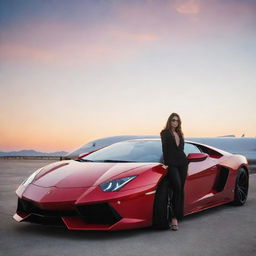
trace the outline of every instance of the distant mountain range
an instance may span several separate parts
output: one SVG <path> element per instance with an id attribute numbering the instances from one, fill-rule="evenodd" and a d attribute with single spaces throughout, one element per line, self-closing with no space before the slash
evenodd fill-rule
<path id="1" fill-rule="evenodd" d="M 66 155 L 69 152 L 61 151 L 54 152 L 48 153 L 44 152 L 40 152 L 33 150 L 22 150 L 18 151 L 14 151 L 6 152 L 0 151 L 0 157 L 3 156 L 58 156 L 58 157 Z"/>

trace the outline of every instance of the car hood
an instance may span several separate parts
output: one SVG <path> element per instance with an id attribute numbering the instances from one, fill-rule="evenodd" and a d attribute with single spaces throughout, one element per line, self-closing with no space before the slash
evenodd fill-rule
<path id="1" fill-rule="evenodd" d="M 149 167 L 157 165 L 157 163 L 122 163 L 80 162 L 71 160 L 69 161 L 61 161 L 45 166 L 41 170 L 36 176 L 32 183 L 35 185 L 43 187 L 51 187 L 53 186 L 61 188 L 84 187 L 96 186 L 106 181 L 108 181 L 125 172 L 136 170 L 139 174 L 141 172 Z"/>

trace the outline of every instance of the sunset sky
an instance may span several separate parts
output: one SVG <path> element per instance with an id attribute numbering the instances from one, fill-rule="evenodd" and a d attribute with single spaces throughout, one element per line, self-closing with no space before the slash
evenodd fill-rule
<path id="1" fill-rule="evenodd" d="M 60 150 L 72 151 L 88 141 L 103 137 L 119 135 L 157 135 L 164 126 L 169 115 L 174 111 L 180 114 L 185 137 L 209 137 L 232 134 L 239 137 L 243 134 L 252 137 L 256 135 L 256 1 L 251 0 L 97 0 L 0 0 L 0 84 L 1 88 L 0 111 L 0 151 L 31 149 L 48 152 Z"/>

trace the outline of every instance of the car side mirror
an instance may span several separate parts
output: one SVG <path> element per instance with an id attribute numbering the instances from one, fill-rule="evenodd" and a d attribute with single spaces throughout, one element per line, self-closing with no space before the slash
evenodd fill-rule
<path id="1" fill-rule="evenodd" d="M 205 153 L 189 153 L 187 157 L 188 161 L 191 162 L 196 162 L 205 160 L 208 156 L 209 158 L 209 155 Z"/>

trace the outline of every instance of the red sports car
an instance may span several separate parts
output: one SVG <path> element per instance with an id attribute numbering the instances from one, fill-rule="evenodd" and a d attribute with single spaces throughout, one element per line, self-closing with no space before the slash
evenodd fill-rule
<path id="1" fill-rule="evenodd" d="M 167 168 L 163 163 L 161 139 L 133 139 L 116 143 L 93 152 L 81 156 L 76 160 L 69 160 L 52 163 L 36 171 L 18 187 L 16 193 L 18 197 L 18 206 L 14 219 L 19 222 L 24 221 L 48 224 L 63 225 L 72 230 L 111 230 L 128 229 L 151 226 L 162 229 L 169 229 L 169 218 L 171 209 L 170 198 L 172 194 L 169 188 L 166 176 Z M 248 164 L 246 158 L 241 155 L 236 155 L 202 144 L 186 141 L 184 150 L 189 161 L 188 174 L 185 185 L 184 216 L 215 206 L 232 202 L 236 205 L 243 205 L 246 201 L 248 190 Z"/>

